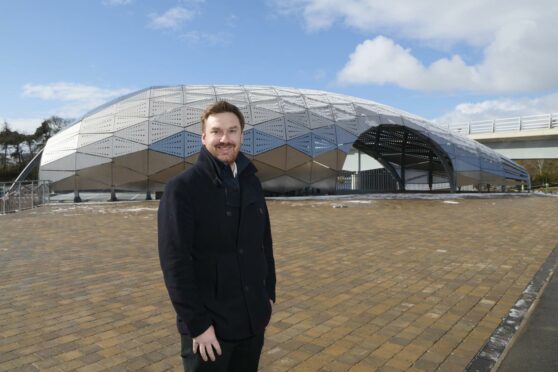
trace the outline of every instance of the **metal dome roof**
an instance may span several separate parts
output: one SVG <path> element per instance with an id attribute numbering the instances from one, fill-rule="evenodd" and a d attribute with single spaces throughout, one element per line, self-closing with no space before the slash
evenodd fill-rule
<path id="1" fill-rule="evenodd" d="M 409 113 L 368 100 L 324 91 L 257 85 L 181 85 L 147 88 L 114 100 L 86 114 L 72 126 L 48 140 L 41 160 L 40 177 L 51 181 L 56 190 L 84 190 L 116 188 L 138 190 L 161 190 L 167 180 L 193 163 L 200 148 L 200 115 L 206 107 L 217 100 L 226 100 L 238 106 L 246 120 L 242 151 L 255 162 L 265 189 L 277 191 L 286 191 L 309 187 L 316 187 L 331 191 L 348 152 L 354 146 L 379 160 L 392 174 L 403 188 L 409 183 L 426 184 L 434 182 L 447 183 L 452 190 L 460 186 L 484 184 L 499 185 L 528 182 L 528 176 L 524 169 L 485 146 Z"/>

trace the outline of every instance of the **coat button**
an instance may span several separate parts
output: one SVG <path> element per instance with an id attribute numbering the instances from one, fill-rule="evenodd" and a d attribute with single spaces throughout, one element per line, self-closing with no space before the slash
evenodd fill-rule
<path id="1" fill-rule="evenodd" d="M 238 250 L 238 253 L 242 255 L 244 252 L 242 248 Z"/>
<path id="2" fill-rule="evenodd" d="M 226 211 L 226 215 L 229 217 L 233 216 L 232 215 L 232 212 L 230 211 Z"/>
<path id="3" fill-rule="evenodd" d="M 249 291 L 249 287 L 247 286 L 248 285 L 244 286 L 244 291 L 247 292 Z"/>

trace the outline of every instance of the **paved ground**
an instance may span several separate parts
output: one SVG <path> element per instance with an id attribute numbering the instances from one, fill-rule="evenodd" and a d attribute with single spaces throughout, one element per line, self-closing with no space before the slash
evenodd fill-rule
<path id="1" fill-rule="evenodd" d="M 558 274 L 555 272 L 547 287 L 540 298 L 540 300 L 524 328 L 524 332 L 520 332 L 518 339 L 510 349 L 507 355 L 498 369 L 498 372 L 549 371 L 558 371 L 558 356 L 557 352 L 558 338 L 558 324 L 557 320 L 558 308 Z"/>
<path id="2" fill-rule="evenodd" d="M 268 331 L 261 366 L 262 371 L 371 371 L 376 369 L 384 371 L 461 371 L 481 347 L 558 242 L 558 198 L 524 197 L 471 200 L 370 200 L 360 203 L 348 201 L 270 201 L 278 275 L 278 299 Z M 174 315 L 165 292 L 157 258 L 155 217 L 157 201 L 137 203 L 54 205 L 0 217 L 0 370 L 154 370 L 180 370 Z M 348 208 L 332 208 L 341 203 Z"/>

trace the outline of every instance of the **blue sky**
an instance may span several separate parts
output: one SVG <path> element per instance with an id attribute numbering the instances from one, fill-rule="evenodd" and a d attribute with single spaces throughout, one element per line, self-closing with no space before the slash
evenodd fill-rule
<path id="1" fill-rule="evenodd" d="M 392 0 L 388 2 L 377 0 L 90 0 L 19 0 L 0 2 L 0 120 L 6 120 L 13 129 L 30 132 L 51 114 L 76 119 L 89 110 L 127 93 L 155 85 L 200 84 L 261 84 L 325 90 L 373 100 L 437 121 L 460 121 L 558 112 L 558 23 L 553 19 L 558 12 L 558 2 L 547 0 L 505 0 L 454 2 L 435 0 Z"/>

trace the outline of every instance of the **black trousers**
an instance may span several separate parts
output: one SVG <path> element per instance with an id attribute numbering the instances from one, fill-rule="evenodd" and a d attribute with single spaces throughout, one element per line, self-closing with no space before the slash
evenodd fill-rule
<path id="1" fill-rule="evenodd" d="M 181 335 L 181 355 L 185 372 L 257 372 L 260 356 L 264 341 L 264 334 L 262 333 L 246 339 L 235 341 L 224 341 L 219 339 L 219 343 L 222 351 L 221 357 L 216 354 L 216 359 L 213 363 L 209 358 L 205 363 L 198 352 L 194 354 L 192 348 L 192 337 L 185 335 Z"/>

